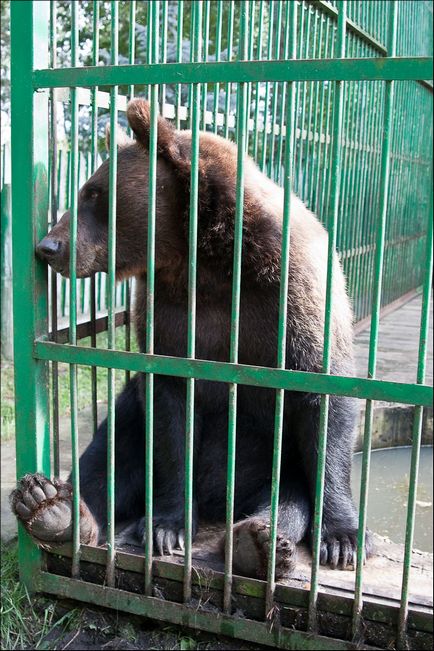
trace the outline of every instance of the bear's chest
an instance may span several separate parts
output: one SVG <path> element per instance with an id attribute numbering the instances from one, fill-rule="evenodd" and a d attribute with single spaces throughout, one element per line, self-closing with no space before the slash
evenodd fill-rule
<path id="1" fill-rule="evenodd" d="M 245 292 L 241 297 L 238 319 L 238 357 L 240 363 L 270 366 L 274 365 L 277 342 L 278 308 L 278 297 L 271 293 L 260 295 Z M 233 329 L 231 292 L 214 297 L 209 292 L 203 293 L 199 288 L 197 292 L 195 318 L 195 357 L 199 359 L 230 362 L 231 358 L 231 333 Z M 154 309 L 154 353 L 160 355 L 182 357 L 188 357 L 188 327 L 192 320 L 189 316 L 189 305 L 187 295 L 181 301 L 156 287 Z M 139 346 L 142 351 L 146 351 L 146 292 L 139 291 L 136 298 L 135 316 L 136 330 Z"/>

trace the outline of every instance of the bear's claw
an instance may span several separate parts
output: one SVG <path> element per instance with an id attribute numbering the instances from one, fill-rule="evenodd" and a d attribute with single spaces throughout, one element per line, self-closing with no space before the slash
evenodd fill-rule
<path id="1" fill-rule="evenodd" d="M 331 569 L 335 569 L 339 568 L 343 570 L 348 570 L 355 569 L 357 550 L 357 534 L 353 533 L 347 534 L 343 533 L 334 535 L 323 535 L 320 548 L 320 565 L 329 565 Z M 370 531 L 366 531 L 366 536 L 364 557 L 364 561 L 373 554 L 372 541 L 372 537 Z"/>
<path id="2" fill-rule="evenodd" d="M 172 555 L 174 549 L 184 550 L 184 538 L 185 534 L 183 526 L 183 523 L 174 522 L 168 522 L 155 518 L 153 522 L 153 535 L 156 552 L 161 556 L 166 555 Z M 137 529 L 138 536 L 142 544 L 145 545 L 146 537 L 146 531 L 145 518 L 142 518 L 139 522 Z"/>

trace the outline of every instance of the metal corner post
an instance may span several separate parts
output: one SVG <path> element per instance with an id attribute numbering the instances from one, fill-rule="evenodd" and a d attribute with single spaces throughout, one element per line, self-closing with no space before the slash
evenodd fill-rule
<path id="1" fill-rule="evenodd" d="M 35 259 L 35 244 L 46 231 L 48 216 L 48 91 L 33 92 L 33 69 L 48 67 L 48 49 L 49 3 L 41 1 L 11 2 L 11 74 L 12 210 L 13 232 L 13 304 L 15 328 L 14 339 L 15 374 L 17 477 L 32 472 L 50 473 L 50 452 L 48 395 L 49 391 L 48 362 L 34 358 L 34 339 L 47 332 L 47 269 Z M 30 590 L 37 588 L 42 556 L 20 524 L 19 531 L 19 562 L 21 579 Z"/>

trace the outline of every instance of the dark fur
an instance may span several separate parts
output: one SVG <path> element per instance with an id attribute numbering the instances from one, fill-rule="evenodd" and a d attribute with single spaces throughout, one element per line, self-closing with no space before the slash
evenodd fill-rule
<path id="1" fill-rule="evenodd" d="M 196 358 L 229 361 L 232 266 L 236 185 L 236 150 L 231 142 L 203 133 L 200 141 Z M 185 357 L 187 342 L 188 229 L 191 138 L 189 132 L 176 132 L 166 120 L 158 118 L 158 153 L 155 324 L 155 354 Z M 271 367 L 276 366 L 282 220 L 279 190 L 247 160 L 243 230 L 243 254 L 239 352 L 240 363 Z M 327 240 L 324 229 L 296 197 L 293 198 L 288 305 L 287 368 L 314 372 L 321 371 Z M 149 105 L 137 99 L 128 106 L 128 118 L 138 142 L 122 145 L 118 152 L 116 276 L 137 276 L 135 322 L 140 349 L 145 352 L 146 314 L 146 256 L 148 184 Z M 159 551 L 169 550 L 181 540 L 184 525 L 185 379 L 155 375 L 154 420 L 154 528 Z M 293 546 L 309 534 L 315 491 L 316 454 L 320 407 L 318 395 L 286 392 L 285 399 L 279 535 Z M 238 391 L 235 521 L 255 515 L 255 536 L 269 516 L 275 403 L 275 391 L 240 385 Z M 350 478 L 355 410 L 351 398 L 331 396 L 330 401 L 321 562 L 352 564 L 358 517 L 351 498 Z M 194 531 L 199 520 L 220 521 L 225 518 L 228 400 L 228 385 L 216 382 L 195 381 Z M 139 374 L 128 383 L 116 403 L 116 522 L 136 520 L 138 533 L 143 531 L 145 477 L 144 402 L 144 378 Z M 79 194 L 77 272 L 82 277 L 107 269 L 108 168 L 106 161 L 83 187 Z M 101 539 L 104 535 L 106 515 L 106 421 L 80 459 L 81 495 L 93 516 Z M 353 369 L 351 313 L 337 259 L 332 330 L 332 373 L 347 374 Z M 38 251 L 57 271 L 68 275 L 69 253 L 69 212 L 46 237 L 61 243 L 57 255 L 47 255 L 42 241 Z"/>

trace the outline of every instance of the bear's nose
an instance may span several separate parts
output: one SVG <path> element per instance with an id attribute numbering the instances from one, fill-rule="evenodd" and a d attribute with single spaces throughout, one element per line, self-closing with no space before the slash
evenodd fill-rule
<path id="1" fill-rule="evenodd" d="M 42 258 L 45 259 L 53 258 L 54 256 L 58 255 L 61 249 L 61 243 L 48 237 L 44 237 L 41 241 L 36 248 L 37 255 Z"/>

